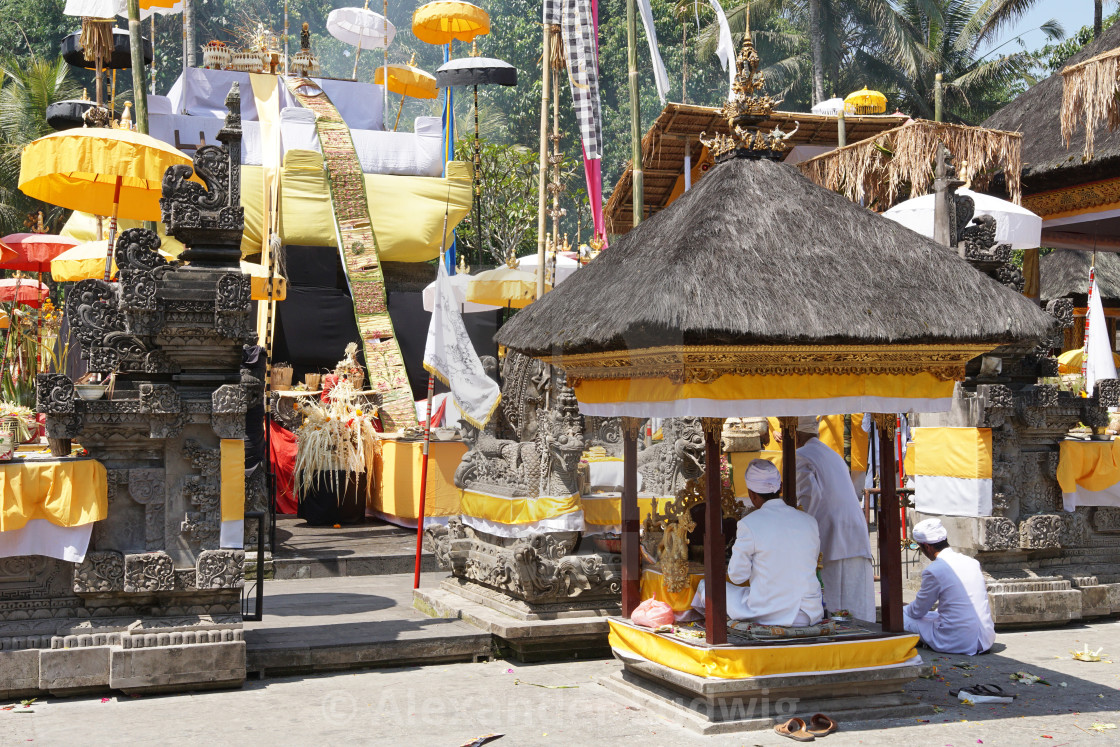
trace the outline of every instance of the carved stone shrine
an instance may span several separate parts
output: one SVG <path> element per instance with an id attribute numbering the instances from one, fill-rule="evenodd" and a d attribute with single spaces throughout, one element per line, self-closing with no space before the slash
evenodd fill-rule
<path id="1" fill-rule="evenodd" d="M 986 575 L 993 619 L 998 626 L 1061 624 L 1074 620 L 1120 614 L 1120 508 L 1081 506 L 1067 513 L 1056 477 L 1060 442 L 1079 424 L 1102 430 L 1108 423 L 1108 407 L 1120 404 L 1120 380 L 1099 381 L 1094 398 L 1083 398 L 1052 383 L 1058 375 L 1057 363 L 1049 350 L 1062 347 L 1060 334 L 1033 349 L 1002 348 L 971 362 L 950 413 L 918 415 L 915 425 L 992 429 L 992 508 L 990 516 L 940 516 L 953 546 L 977 557 Z M 995 242 L 995 219 L 990 216 L 973 217 L 973 199 L 953 193 L 958 183 L 949 176 L 939 184 L 939 199 L 949 200 L 950 244 L 977 268 L 1018 291 L 1024 287 L 1021 271 L 1010 263 L 1011 247 Z M 1073 308 L 1069 298 L 1048 302 L 1046 309 L 1065 329 L 1073 325 Z M 911 510 L 915 522 L 933 515 Z"/>
<path id="2" fill-rule="evenodd" d="M 176 166 L 166 172 L 160 204 L 168 231 L 189 246 L 177 262 L 169 263 L 156 252 L 161 242 L 154 232 L 135 228 L 121 234 L 114 248 L 119 280 L 83 280 L 68 291 L 64 312 L 89 369 L 115 380 L 106 398 L 88 401 L 76 397 L 74 382 L 61 373 L 38 376 L 37 403 L 51 438 L 75 439 L 108 469 L 108 517 L 95 524 L 85 561 L 77 565 L 39 556 L 0 559 L 0 695 L 43 692 L 58 694 L 109 688 L 132 692 L 240 685 L 246 675 L 242 609 L 244 547 L 258 538 L 246 536 L 244 521 L 222 521 L 222 505 L 244 474 L 245 413 L 250 402 L 261 397 L 261 383 L 241 369 L 243 346 L 256 341 L 249 280 L 238 268 L 243 217 L 240 205 L 240 100 L 236 84 L 226 101 L 229 111 L 217 145 L 199 147 L 192 167 Z M 267 503 L 262 473 L 245 479 L 245 511 L 264 510 Z M 194 172 L 206 186 L 187 180 Z"/>

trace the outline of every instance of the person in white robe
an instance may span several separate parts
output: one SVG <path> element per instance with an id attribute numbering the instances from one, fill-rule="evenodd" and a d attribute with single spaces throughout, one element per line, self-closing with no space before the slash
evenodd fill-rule
<path id="1" fill-rule="evenodd" d="M 810 515 L 786 504 L 780 495 L 781 477 L 776 467 L 770 461 L 755 459 L 747 467 L 745 478 L 749 498 L 755 509 L 738 521 L 736 538 L 727 570 L 726 602 L 728 616 L 733 619 L 779 626 L 808 626 L 820 623 L 824 613 L 820 583 L 816 574 L 819 551 L 819 534 L 815 520 Z M 704 612 L 704 586 L 702 581 L 692 603 L 693 608 Z"/>
<path id="2" fill-rule="evenodd" d="M 852 483 L 848 466 L 844 459 L 819 439 L 816 417 L 800 417 L 797 428 L 797 495 L 799 504 L 816 520 L 819 527 L 823 566 L 821 575 L 824 591 L 825 606 L 830 613 L 845 611 L 857 619 L 874 622 L 876 618 L 874 576 L 868 528 L 860 502 Z"/>
<path id="3" fill-rule="evenodd" d="M 921 585 L 916 597 L 903 611 L 903 625 L 905 630 L 919 635 L 923 643 L 935 651 L 943 653 L 971 655 L 985 652 L 990 649 L 995 639 L 994 623 L 991 616 L 985 580 L 978 560 L 954 551 L 948 544 L 946 530 L 938 518 L 924 520 L 913 527 L 912 536 L 923 554 L 932 561 L 923 571 Z"/>

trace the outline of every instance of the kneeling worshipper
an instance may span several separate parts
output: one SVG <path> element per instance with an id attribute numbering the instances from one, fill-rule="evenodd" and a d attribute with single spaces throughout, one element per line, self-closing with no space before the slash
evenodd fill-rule
<path id="1" fill-rule="evenodd" d="M 925 645 L 937 652 L 970 655 L 987 652 L 995 640 L 994 624 L 991 616 L 985 581 L 978 561 L 951 549 L 947 541 L 947 533 L 940 520 L 935 518 L 925 520 L 914 526 L 912 536 L 924 555 L 932 561 L 923 571 L 921 586 L 914 601 L 903 609 L 903 624 L 906 631 L 918 634 Z"/>
<path id="2" fill-rule="evenodd" d="M 727 571 L 726 612 L 731 619 L 777 626 L 810 626 L 820 622 L 824 614 L 821 587 L 816 574 L 820 543 L 817 524 L 813 517 L 786 504 L 780 495 L 781 477 L 775 465 L 763 459 L 755 459 L 747 467 L 745 478 L 749 498 L 755 509 L 740 520 Z M 702 581 L 692 602 L 693 609 L 704 611 L 704 586 Z"/>

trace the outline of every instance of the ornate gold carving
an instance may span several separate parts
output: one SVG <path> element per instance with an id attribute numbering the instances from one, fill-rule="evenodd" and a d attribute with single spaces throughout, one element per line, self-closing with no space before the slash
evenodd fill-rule
<path id="1" fill-rule="evenodd" d="M 685 511 L 674 520 L 661 522 L 663 533 L 661 541 L 658 546 L 658 564 L 663 576 L 664 586 L 668 592 L 673 593 L 681 591 L 689 586 L 688 534 L 697 527 L 689 512 Z"/>
<path id="2" fill-rule="evenodd" d="M 873 346 L 699 346 L 650 348 L 627 351 L 552 356 L 546 360 L 565 369 L 570 385 L 577 386 L 588 380 L 658 378 L 667 378 L 674 383 L 710 383 L 724 375 L 877 375 L 909 375 L 928 373 L 942 381 L 963 380 L 966 362 L 992 349 L 989 345 L 948 344 L 944 345 L 904 345 L 881 348 Z"/>
<path id="3" fill-rule="evenodd" d="M 624 416 L 620 418 L 620 426 L 624 435 L 628 440 L 632 441 L 637 439 L 644 420 L 643 418 L 631 417 Z M 572 382 L 569 377 L 569 384 Z"/>
<path id="4" fill-rule="evenodd" d="M 1041 216 L 1049 218 L 1059 217 L 1063 214 L 1100 209 L 1110 209 L 1120 205 L 1120 178 L 1116 178 L 1023 196 L 1022 206 Z"/>
<path id="5" fill-rule="evenodd" d="M 701 425 L 706 435 L 718 441 L 721 438 L 725 419 L 721 418 L 703 417 L 701 420 Z"/>
<path id="6" fill-rule="evenodd" d="M 898 423 L 898 418 L 896 413 L 874 413 L 873 416 L 874 421 L 879 431 L 887 434 L 889 438 L 894 438 Z"/>

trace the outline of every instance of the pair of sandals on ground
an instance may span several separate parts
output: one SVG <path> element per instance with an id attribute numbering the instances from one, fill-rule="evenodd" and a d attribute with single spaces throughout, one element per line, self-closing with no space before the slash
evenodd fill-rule
<path id="1" fill-rule="evenodd" d="M 812 716 L 807 723 L 801 718 L 792 718 L 785 722 L 774 727 L 774 731 L 778 734 L 800 742 L 810 742 L 819 737 L 824 737 L 838 729 L 837 723 L 830 717 L 819 713 Z"/>

